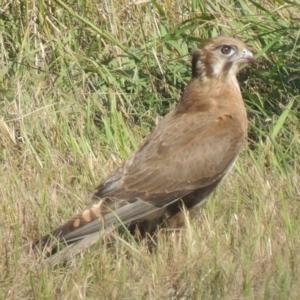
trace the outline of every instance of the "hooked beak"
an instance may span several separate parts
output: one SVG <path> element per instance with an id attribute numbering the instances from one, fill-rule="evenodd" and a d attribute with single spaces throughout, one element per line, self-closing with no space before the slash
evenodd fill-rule
<path id="1" fill-rule="evenodd" d="M 241 62 L 244 63 L 253 63 L 255 61 L 254 56 L 252 52 L 246 48 L 246 49 L 243 50 L 243 53 L 240 59 Z"/>

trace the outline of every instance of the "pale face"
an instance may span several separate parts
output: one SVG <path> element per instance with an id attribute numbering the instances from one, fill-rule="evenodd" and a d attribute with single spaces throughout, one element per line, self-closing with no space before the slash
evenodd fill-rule
<path id="1" fill-rule="evenodd" d="M 253 55 L 251 51 L 247 48 L 245 44 L 238 40 L 232 38 L 219 37 L 208 40 L 201 44 L 199 48 L 194 52 L 192 61 L 193 77 L 200 77 L 204 81 L 210 78 L 221 78 L 227 77 L 236 76 L 240 68 L 241 64 L 246 63 L 253 61 Z"/>

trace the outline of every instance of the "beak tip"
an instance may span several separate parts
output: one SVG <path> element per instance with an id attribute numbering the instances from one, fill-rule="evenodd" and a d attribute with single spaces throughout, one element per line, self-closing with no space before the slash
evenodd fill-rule
<path id="1" fill-rule="evenodd" d="M 253 54 L 250 50 L 246 49 L 245 49 L 243 53 L 243 54 L 242 58 L 241 58 L 243 62 L 250 63 L 254 63 L 255 61 L 254 55 Z"/>

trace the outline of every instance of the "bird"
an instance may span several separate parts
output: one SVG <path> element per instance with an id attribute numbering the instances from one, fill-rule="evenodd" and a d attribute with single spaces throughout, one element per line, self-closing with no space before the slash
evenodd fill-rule
<path id="1" fill-rule="evenodd" d="M 48 254 L 48 258 L 54 255 L 59 255 L 58 244 L 64 244 L 67 255 L 75 255 L 99 241 L 101 231 L 124 226 L 132 232 L 137 229 L 150 231 L 165 223 L 173 229 L 184 225 L 183 210 L 189 211 L 196 217 L 199 213 L 199 208 L 233 167 L 246 138 L 248 124 L 246 110 L 237 78 L 238 73 L 242 66 L 254 62 L 254 55 L 243 42 L 235 38 L 219 36 L 204 40 L 192 54 L 191 63 L 191 78 L 175 108 L 159 121 L 154 129 L 124 163 L 103 180 L 95 190 L 91 198 L 94 204 L 80 212 L 45 236 L 37 240 L 34 245 Z"/>

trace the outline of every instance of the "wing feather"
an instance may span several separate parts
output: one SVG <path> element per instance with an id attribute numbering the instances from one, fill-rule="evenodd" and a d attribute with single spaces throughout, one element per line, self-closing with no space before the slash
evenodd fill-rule
<path id="1" fill-rule="evenodd" d="M 103 185 L 99 186 L 94 197 L 122 197 L 122 199 L 138 198 L 153 206 L 162 207 L 194 190 L 208 186 L 223 177 L 236 158 L 242 146 L 245 134 L 238 121 L 229 115 L 211 115 L 199 120 L 199 114 L 186 116 L 181 114 L 177 119 L 172 116 L 172 122 L 163 122 L 149 137 L 150 143 L 146 140 L 142 147 L 133 154 L 117 172 L 119 176 L 117 184 L 114 180 L 114 187 L 109 189 L 110 179 L 106 180 Z M 191 128 L 187 133 L 186 127 Z M 105 189 L 101 188 L 104 184 Z"/>

